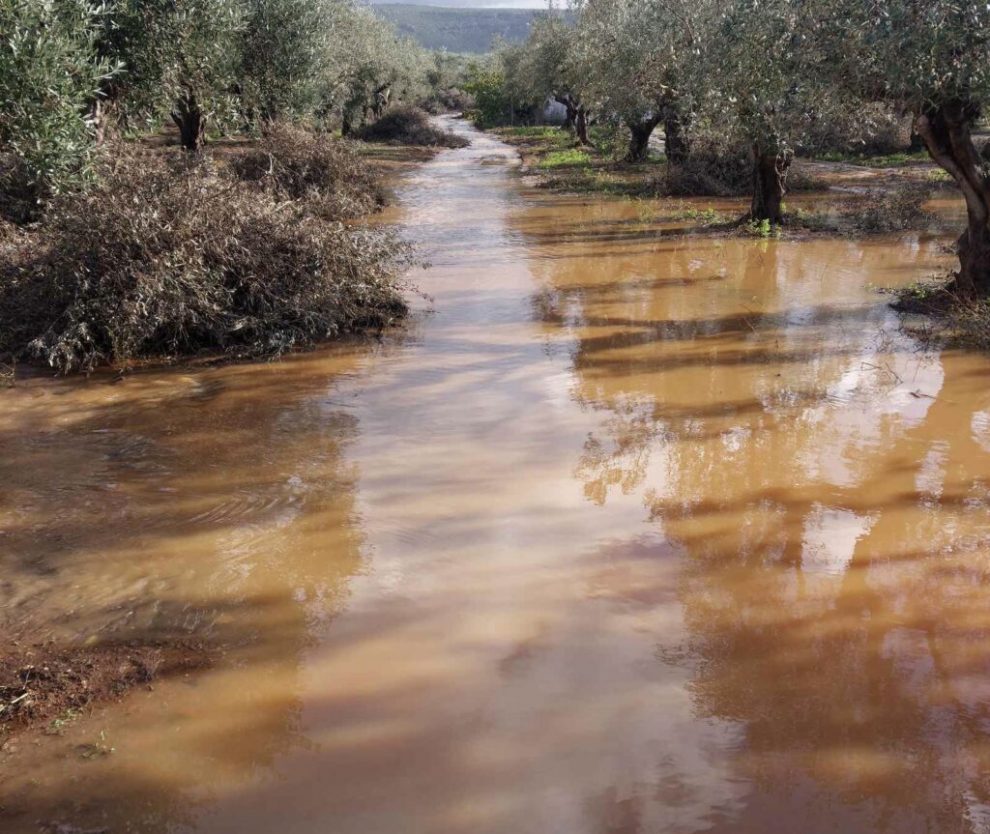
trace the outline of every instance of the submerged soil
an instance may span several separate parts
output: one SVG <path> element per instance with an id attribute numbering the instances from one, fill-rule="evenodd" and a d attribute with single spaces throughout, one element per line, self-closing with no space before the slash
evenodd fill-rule
<path id="1" fill-rule="evenodd" d="M 22 732 L 0 756 L 0 830 L 17 834 L 46 830 L 186 834 L 394 834 L 666 834 L 983 832 L 990 808 L 990 358 L 923 343 L 907 332 L 876 287 L 896 289 L 943 270 L 959 207 L 948 198 L 933 229 L 861 239 L 768 240 L 677 235 L 669 205 L 550 194 L 520 182 L 516 151 L 459 123 L 472 147 L 444 152 L 403 178 L 387 218 L 416 240 L 432 266 L 413 278 L 425 292 L 407 329 L 372 344 L 343 344 L 276 362 L 20 381 L 0 393 L 0 623 L 52 646 L 218 646 L 207 665 L 136 686 L 45 733 Z"/>
<path id="2" fill-rule="evenodd" d="M 189 642 L 158 646 L 140 644 L 66 647 L 55 644 L 26 644 L 8 637 L 0 654 L 0 745 L 9 751 L 12 737 L 19 728 L 56 730 L 66 720 L 72 720 L 93 703 L 119 698 L 133 686 L 151 686 L 157 678 L 203 668 L 210 662 L 211 652 L 204 646 Z"/>

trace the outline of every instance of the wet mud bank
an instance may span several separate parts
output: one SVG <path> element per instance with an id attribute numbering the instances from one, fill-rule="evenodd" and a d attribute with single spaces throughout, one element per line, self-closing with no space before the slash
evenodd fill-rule
<path id="1" fill-rule="evenodd" d="M 213 661 L 215 653 L 207 646 L 189 641 L 178 641 L 170 645 L 143 645 L 139 643 L 99 646 L 62 646 L 55 643 L 27 644 L 7 637 L 0 658 L 0 750 L 9 753 L 16 752 L 15 736 L 25 730 L 53 732 L 97 703 L 119 699 L 131 688 L 139 686 L 150 688 L 157 679 L 203 669 Z"/>

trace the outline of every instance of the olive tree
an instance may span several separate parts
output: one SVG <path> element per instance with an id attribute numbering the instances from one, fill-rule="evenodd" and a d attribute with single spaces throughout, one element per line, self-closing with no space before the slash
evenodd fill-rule
<path id="1" fill-rule="evenodd" d="M 345 136 L 367 120 L 379 117 L 393 101 L 412 101 L 428 95 L 427 75 L 432 63 L 429 53 L 408 39 L 399 37 L 393 26 L 365 8 L 360 8 L 345 0 L 335 0 L 328 29 L 328 47 L 324 54 L 320 84 L 322 102 L 321 109 L 325 119 L 338 114 Z"/>
<path id="2" fill-rule="evenodd" d="M 707 104 L 718 123 L 748 147 L 752 158 L 752 183 L 751 219 L 776 224 L 783 222 L 782 202 L 786 189 L 786 179 L 793 157 L 793 149 L 803 127 L 808 124 L 812 99 L 828 92 L 815 83 L 817 56 L 813 32 L 818 24 L 811 3 L 800 0 L 727 0 L 717 14 L 706 53 L 711 86 Z"/>
<path id="3" fill-rule="evenodd" d="M 97 60 L 96 47 L 103 7 L 79 0 L 0 0 L 0 162 L 0 183 L 7 212 L 19 220 L 30 219 L 48 196 L 79 185 L 85 177 L 94 142 L 93 104 L 98 100 L 100 85 L 115 71 L 112 63 Z"/>
<path id="4" fill-rule="evenodd" d="M 626 161 L 635 162 L 646 158 L 650 136 L 662 118 L 662 107 L 650 75 L 645 72 L 646 58 L 652 45 L 638 26 L 638 13 L 644 5 L 633 0 L 584 0 L 579 6 L 577 49 L 586 73 L 588 95 L 594 100 L 596 109 L 606 119 L 622 123 L 629 130 L 630 140 L 626 155 Z"/>
<path id="5" fill-rule="evenodd" d="M 240 0 L 116 0 L 111 9 L 103 47 L 104 54 L 124 65 L 111 96 L 123 106 L 126 119 L 153 122 L 166 113 L 179 129 L 182 145 L 189 150 L 198 150 L 202 145 L 209 120 L 230 110 L 236 74 L 239 35 L 245 10 Z"/>
<path id="6" fill-rule="evenodd" d="M 528 80 L 527 97 L 541 102 L 549 96 L 565 107 L 567 115 L 566 127 L 574 130 L 579 141 L 587 146 L 591 144 L 588 134 L 589 115 L 586 96 L 587 76 L 578 45 L 580 35 L 575 25 L 551 9 L 547 14 L 537 17 L 533 22 L 523 49 L 523 55 L 519 65 L 519 76 Z"/>
<path id="7" fill-rule="evenodd" d="M 324 0 L 245 0 L 245 17 L 239 40 L 240 61 L 237 70 L 237 83 L 245 112 L 251 122 L 255 114 L 267 122 L 283 117 L 299 117 L 311 114 L 318 106 L 320 69 L 329 48 L 327 41 L 331 31 L 330 9 Z"/>
<path id="8" fill-rule="evenodd" d="M 954 286 L 962 293 L 986 295 L 990 292 L 990 166 L 973 141 L 973 130 L 990 98 L 990 6 L 983 0 L 872 0 L 868 3 L 855 0 L 814 0 L 817 18 L 823 22 L 818 37 L 832 70 L 830 82 L 856 95 L 893 104 L 914 114 L 914 127 L 934 161 L 952 177 L 964 196 L 967 210 L 967 226 L 958 241 L 960 267 Z"/>
<path id="9" fill-rule="evenodd" d="M 425 69 L 425 80 L 428 90 L 428 99 L 431 104 L 438 107 L 453 107 L 462 108 L 466 103 L 463 90 L 470 62 L 467 56 L 451 54 L 444 49 L 432 53 Z"/>
<path id="10" fill-rule="evenodd" d="M 598 108 L 616 115 L 630 131 L 630 142 L 626 157 L 630 161 L 638 161 L 646 157 L 649 139 L 657 125 L 663 124 L 668 159 L 675 163 L 683 162 L 689 152 L 684 128 L 691 117 L 700 76 L 705 39 L 713 5 L 709 0 L 584 0 L 579 6 L 579 47 L 586 69 L 588 88 Z"/>

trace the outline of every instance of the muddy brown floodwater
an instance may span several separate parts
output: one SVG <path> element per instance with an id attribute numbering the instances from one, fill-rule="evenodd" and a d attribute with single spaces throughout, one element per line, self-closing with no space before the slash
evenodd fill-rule
<path id="1" fill-rule="evenodd" d="M 433 263 L 417 280 L 428 295 L 408 330 L 374 345 L 339 346 L 275 363 L 137 373 L 122 381 L 32 379 L 0 395 L 0 601 L 4 617 L 53 640 L 214 639 L 226 648 L 217 666 L 157 683 L 0 752 L 0 829 L 10 834 L 67 826 L 113 832 L 231 834 L 689 834 L 693 832 L 990 832 L 990 359 L 979 355 L 922 348 L 870 286 L 902 286 L 946 267 L 943 234 L 797 242 L 666 236 L 630 203 L 564 197 L 526 189 L 507 146 L 458 123 L 472 147 L 445 152 L 402 180 L 395 220 Z"/>

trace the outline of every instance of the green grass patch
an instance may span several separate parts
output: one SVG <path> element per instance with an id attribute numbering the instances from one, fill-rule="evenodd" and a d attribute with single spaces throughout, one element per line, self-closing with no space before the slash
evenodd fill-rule
<path id="1" fill-rule="evenodd" d="M 591 158 L 585 151 L 578 149 L 570 149 L 566 150 L 554 151 L 549 153 L 538 162 L 538 167 L 543 170 L 564 167 L 588 167 L 591 163 Z"/>
<path id="2" fill-rule="evenodd" d="M 494 132 L 502 136 L 528 138 L 545 138 L 552 139 L 567 133 L 558 127 L 542 125 L 544 126 L 525 126 L 503 127 L 496 129 Z"/>
<path id="3" fill-rule="evenodd" d="M 816 157 L 819 161 L 842 162 L 874 168 L 885 168 L 896 167 L 911 164 L 923 163 L 931 161 L 927 151 L 923 150 L 915 152 L 899 152 L 883 155 L 866 156 L 839 152 L 827 152 Z"/>
<path id="4" fill-rule="evenodd" d="M 724 221 L 724 216 L 718 212 L 712 207 L 701 209 L 693 207 L 681 209 L 675 211 L 670 215 L 670 219 L 674 221 L 687 221 L 700 223 L 702 225 L 712 225 Z"/>
<path id="5" fill-rule="evenodd" d="M 951 175 L 946 171 L 940 168 L 936 168 L 928 172 L 926 179 L 930 183 L 939 185 L 949 183 L 955 183 L 955 181 Z"/>
<path id="6" fill-rule="evenodd" d="M 767 218 L 760 220 L 750 220 L 743 228 L 746 233 L 755 237 L 766 239 L 779 234 L 777 227 L 773 226 Z"/>

